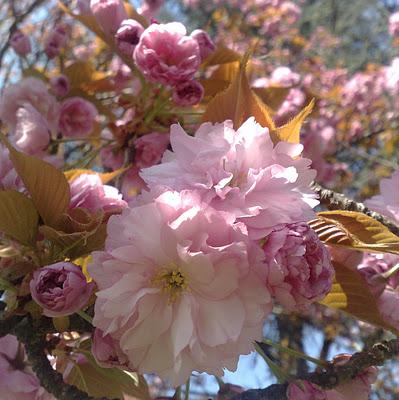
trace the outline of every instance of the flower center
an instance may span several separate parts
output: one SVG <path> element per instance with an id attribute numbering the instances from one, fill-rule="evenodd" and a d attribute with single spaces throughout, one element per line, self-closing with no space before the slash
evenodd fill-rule
<path id="1" fill-rule="evenodd" d="M 169 296 L 169 302 L 171 303 L 175 302 L 188 287 L 187 281 L 183 274 L 179 268 L 173 269 L 163 269 L 153 278 L 153 282 L 156 286 L 160 287 L 162 291 Z"/>

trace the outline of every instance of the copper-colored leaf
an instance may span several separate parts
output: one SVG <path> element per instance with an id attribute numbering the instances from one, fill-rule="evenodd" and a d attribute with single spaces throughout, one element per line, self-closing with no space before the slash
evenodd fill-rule
<path id="1" fill-rule="evenodd" d="M 31 197 L 36 209 L 46 224 L 51 226 L 55 224 L 62 213 L 68 208 L 70 200 L 70 190 L 68 182 L 62 172 L 58 170 L 50 164 L 38 158 L 24 154 L 14 149 L 3 136 L 2 138 L 9 151 L 11 160 L 17 172 L 24 184 Z"/>
<path id="2" fill-rule="evenodd" d="M 339 309 L 346 312 L 363 321 L 394 331 L 396 330 L 385 322 L 380 315 L 375 297 L 370 290 L 368 285 L 364 279 L 357 271 L 342 263 L 333 261 L 333 265 L 335 270 L 335 279 L 331 290 L 321 303 L 329 307 Z"/>
<path id="3" fill-rule="evenodd" d="M 70 182 L 75 179 L 79 176 L 83 174 L 96 174 L 100 177 L 103 184 L 105 184 L 111 181 L 120 175 L 124 172 L 127 171 L 128 167 L 126 168 L 120 168 L 114 171 L 106 173 L 100 173 L 92 170 L 84 169 L 75 169 L 69 170 L 64 172 L 64 174 L 69 182 Z"/>
<path id="4" fill-rule="evenodd" d="M 242 57 L 242 55 L 241 55 L 235 51 L 230 49 L 227 47 L 223 45 L 218 45 L 216 51 L 212 54 L 204 61 L 203 66 L 209 66 L 222 64 L 231 63 L 235 61 L 240 61 Z"/>
<path id="5" fill-rule="evenodd" d="M 277 111 L 286 98 L 291 88 L 273 86 L 272 87 L 262 88 L 253 88 L 253 90 L 262 100 L 266 104 L 274 111 Z"/>
<path id="6" fill-rule="evenodd" d="M 275 126 L 268 108 L 256 94 L 251 89 L 249 85 L 246 73 L 246 68 L 250 53 L 247 53 L 242 62 L 239 70 L 235 78 L 228 88 L 223 92 L 215 96 L 209 103 L 203 116 L 203 121 L 216 123 L 232 119 L 234 128 L 238 128 L 247 119 L 253 116 L 259 124 L 274 131 Z"/>
<path id="7" fill-rule="evenodd" d="M 309 225 L 316 231 L 319 237 L 324 243 L 343 246 L 354 249 L 364 251 L 388 253 L 399 254 L 399 237 L 392 233 L 384 225 L 363 213 L 340 210 L 338 211 L 319 212 L 317 219 L 310 221 Z"/>
<path id="8" fill-rule="evenodd" d="M 274 143 L 276 143 L 280 141 L 284 141 L 292 143 L 300 143 L 300 130 L 304 121 L 308 115 L 312 112 L 314 105 L 314 100 L 312 100 L 307 106 L 292 119 L 286 124 L 277 128 L 271 132 L 271 136 Z"/>
<path id="9" fill-rule="evenodd" d="M 39 216 L 31 199 L 16 191 L 12 190 L 7 190 L 5 191 L 0 191 L 0 231 L 23 244 L 30 245 L 35 242 L 36 238 Z"/>

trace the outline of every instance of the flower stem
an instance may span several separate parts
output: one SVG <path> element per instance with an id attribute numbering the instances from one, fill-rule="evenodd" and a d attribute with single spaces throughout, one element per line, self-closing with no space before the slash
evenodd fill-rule
<path id="1" fill-rule="evenodd" d="M 82 310 L 79 311 L 75 313 L 78 315 L 87 322 L 91 324 L 92 325 L 93 325 L 93 321 L 92 317 L 87 314 L 87 313 Z"/>

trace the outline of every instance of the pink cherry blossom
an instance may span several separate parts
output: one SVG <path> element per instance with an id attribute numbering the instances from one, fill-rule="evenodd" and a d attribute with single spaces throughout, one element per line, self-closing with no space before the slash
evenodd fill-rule
<path id="1" fill-rule="evenodd" d="M 183 24 L 176 22 L 165 24 L 151 24 L 144 32 L 141 36 L 139 44 L 135 47 L 134 56 L 135 62 L 140 70 L 149 80 L 167 85 L 174 85 L 191 79 L 197 71 L 200 64 L 200 49 L 197 41 L 193 38 L 186 35 L 186 29 Z"/>
<path id="2" fill-rule="evenodd" d="M 135 151 L 135 164 L 142 168 L 149 167 L 153 165 L 158 164 L 161 160 L 163 154 L 167 148 L 169 144 L 169 135 L 167 134 L 156 133 L 154 132 L 140 137 L 134 141 Z"/>
<path id="3" fill-rule="evenodd" d="M 151 18 L 157 13 L 164 3 L 164 0 L 143 0 L 141 6 L 138 10 L 139 13 L 146 17 L 150 19 Z"/>
<path id="4" fill-rule="evenodd" d="M 59 97 L 63 97 L 67 95 L 70 89 L 70 84 L 69 80 L 67 76 L 61 74 L 50 78 L 50 83 L 52 92 L 57 96 Z"/>
<path id="5" fill-rule="evenodd" d="M 14 168 L 9 156 L 9 152 L 7 148 L 0 143 L 0 190 L 5 190 L 9 189 L 18 190 L 23 190 L 24 186 L 15 169 Z"/>
<path id="6" fill-rule="evenodd" d="M 51 135 L 51 131 L 47 121 L 45 119 L 31 104 L 27 103 L 17 111 L 17 122 L 14 139 L 17 147 L 24 152 L 28 154 L 34 155 L 42 153 L 44 149 L 46 149 L 49 144 Z"/>
<path id="7" fill-rule="evenodd" d="M 126 20 L 128 17 L 122 0 L 91 0 L 90 5 L 91 11 L 95 18 L 97 22 L 106 34 L 115 34 L 123 20 Z"/>
<path id="8" fill-rule="evenodd" d="M 236 369 L 239 354 L 247 354 L 252 350 L 253 341 L 262 336 L 263 322 L 271 310 L 271 298 L 257 273 L 261 267 L 262 251 L 256 244 L 249 242 L 243 224 L 233 224 L 234 217 L 226 213 L 217 212 L 200 201 L 200 197 L 194 192 L 184 191 L 179 193 L 166 191 L 149 203 L 132 208 L 126 208 L 120 216 L 111 216 L 108 225 L 108 235 L 104 252 L 93 252 L 93 263 L 88 268 L 99 289 L 95 306 L 94 325 L 118 340 L 122 350 L 128 357 L 130 366 L 141 373 L 155 373 L 175 386 L 182 384 L 194 370 L 219 375 L 223 374 L 223 368 Z"/>
<path id="9" fill-rule="evenodd" d="M 108 214 L 118 213 L 126 206 L 126 202 L 122 200 L 122 196 L 115 187 L 103 184 L 100 177 L 96 173 L 92 174 L 81 174 L 70 183 L 71 198 L 69 208 L 85 208 L 93 212 L 96 212 L 101 210 Z"/>
<path id="10" fill-rule="evenodd" d="M 118 47 L 123 53 L 132 57 L 135 47 L 139 43 L 140 37 L 144 30 L 143 26 L 137 21 L 132 19 L 128 19 L 123 21 L 116 33 L 115 37 Z"/>
<path id="11" fill-rule="evenodd" d="M 267 269 L 267 285 L 278 302 L 291 311 L 306 311 L 312 303 L 322 299 L 331 289 L 334 272 L 328 251 L 315 232 L 305 223 L 296 223 L 276 227 L 267 237 L 264 247 Z"/>
<path id="12" fill-rule="evenodd" d="M 80 137 L 85 136 L 91 133 L 94 127 L 95 120 L 98 114 L 96 107 L 91 103 L 80 97 L 70 97 L 62 102 L 60 110 L 59 129 L 62 134 L 67 137 Z"/>
<path id="13" fill-rule="evenodd" d="M 391 177 L 382 179 L 380 183 L 380 190 L 381 194 L 373 197 L 365 201 L 365 205 L 370 208 L 390 218 L 394 221 L 399 222 L 399 169 L 393 173 Z"/>
<path id="14" fill-rule="evenodd" d="M 391 36 L 399 36 L 399 12 L 394 12 L 396 13 L 391 14 L 389 18 L 389 32 Z"/>
<path id="15" fill-rule="evenodd" d="M 277 224 L 308 220 L 315 216 L 311 208 L 319 203 L 308 186 L 315 177 L 315 171 L 309 168 L 311 161 L 300 157 L 302 145 L 283 142 L 273 145 L 267 128 L 263 128 L 255 122 L 254 118 L 250 118 L 235 132 L 230 121 L 213 125 L 209 123 L 202 124 L 192 138 L 178 125 L 172 125 L 170 138 L 173 152 L 166 151 L 161 164 L 142 170 L 141 175 L 148 186 L 161 185 L 167 186 L 174 190 L 195 189 L 200 192 L 204 200 L 218 210 L 230 212 L 236 216 L 237 220 L 245 223 L 252 238 L 259 239 L 267 235 L 273 226 Z"/>
<path id="16" fill-rule="evenodd" d="M 86 278 L 81 269 L 78 265 L 68 262 L 59 262 L 54 264 L 43 267 L 35 271 L 30 282 L 30 288 L 32 297 L 43 309 L 43 314 L 49 317 L 63 316 L 72 314 L 82 309 L 87 303 L 91 295 L 95 284 L 86 282 Z"/>
<path id="17" fill-rule="evenodd" d="M 48 58 L 51 59 L 59 55 L 62 49 L 66 44 L 68 40 L 70 27 L 63 23 L 59 23 L 49 32 L 45 40 L 44 45 L 44 50 Z"/>
<path id="18" fill-rule="evenodd" d="M 0 100 L 0 119 L 12 129 L 14 129 L 17 123 L 17 113 L 18 109 L 24 106 L 28 103 L 32 105 L 46 120 L 51 128 L 51 130 L 55 129 L 58 123 L 59 113 L 59 107 L 55 98 L 48 91 L 46 86 L 42 80 L 30 77 L 23 79 L 17 83 L 6 87 Z"/>
<path id="19" fill-rule="evenodd" d="M 54 397 L 44 390 L 40 385 L 39 380 L 33 372 L 28 362 L 23 345 L 19 343 L 16 337 L 12 335 L 6 335 L 0 339 L 0 388 L 1 398 L 5 400 L 55 400 Z"/>
<path id="20" fill-rule="evenodd" d="M 204 93 L 204 89 L 202 85 L 198 82 L 194 80 L 189 81 L 185 82 L 179 84 L 174 87 L 172 98 L 176 105 L 183 106 L 183 107 L 198 104 L 202 100 Z"/>
<path id="21" fill-rule="evenodd" d="M 395 328 L 399 330 L 399 291 L 394 289 L 390 287 L 387 287 L 380 296 L 378 300 L 378 308 L 381 315 L 384 320 L 389 324 Z"/>
<path id="22" fill-rule="evenodd" d="M 92 349 L 92 353 L 96 360 L 99 365 L 104 368 L 120 368 L 124 370 L 128 370 L 128 360 L 126 355 L 122 351 L 119 346 L 119 342 L 111 337 L 110 335 L 106 335 L 99 329 L 95 329 L 93 337 Z"/>
<path id="23" fill-rule="evenodd" d="M 196 29 L 189 35 L 193 38 L 198 42 L 200 53 L 201 58 L 202 62 L 204 60 L 213 53 L 216 49 L 216 47 L 214 43 L 208 34 L 208 33 L 203 30 L 200 29 Z"/>
<path id="24" fill-rule="evenodd" d="M 10 44 L 13 49 L 17 54 L 21 56 L 25 56 L 29 53 L 31 52 L 31 47 L 29 37 L 22 32 L 18 30 L 11 35 L 10 40 Z"/>

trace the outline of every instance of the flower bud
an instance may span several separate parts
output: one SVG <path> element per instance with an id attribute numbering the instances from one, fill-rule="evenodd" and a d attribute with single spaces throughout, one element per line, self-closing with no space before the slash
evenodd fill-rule
<path id="1" fill-rule="evenodd" d="M 10 40 L 10 44 L 13 49 L 18 55 L 22 56 L 26 56 L 31 51 L 31 47 L 29 37 L 20 31 L 15 31 L 11 36 Z"/>
<path id="2" fill-rule="evenodd" d="M 142 168 L 149 167 L 156 164 L 160 162 L 163 154 L 167 148 L 169 144 L 169 134 L 151 133 L 140 137 L 134 141 L 135 149 L 135 161 L 136 165 Z"/>
<path id="3" fill-rule="evenodd" d="M 55 95 L 59 97 L 63 97 L 67 95 L 70 89 L 70 85 L 68 77 L 64 75 L 60 75 L 50 78 L 50 83 L 52 91 Z"/>
<path id="4" fill-rule="evenodd" d="M 267 285 L 278 302 L 291 311 L 306 311 L 311 303 L 322 299 L 331 289 L 334 272 L 328 251 L 315 232 L 304 222 L 276 226 L 266 239 L 264 247 L 267 267 Z"/>
<path id="5" fill-rule="evenodd" d="M 122 0 L 91 0 L 90 5 L 91 10 L 97 22 L 106 34 L 115 34 L 122 22 L 124 20 L 128 18 L 124 5 Z"/>
<path id="6" fill-rule="evenodd" d="M 53 28 L 49 33 L 45 41 L 44 51 L 48 58 L 51 59 L 59 55 L 61 50 L 66 44 L 68 39 L 69 29 L 67 25 L 60 23 Z"/>
<path id="7" fill-rule="evenodd" d="M 59 262 L 34 271 L 33 278 L 30 282 L 30 288 L 32 297 L 43 309 L 43 315 L 50 317 L 54 317 L 70 315 L 82 309 L 87 303 L 92 293 L 94 287 L 94 283 L 88 283 L 80 267 L 75 264 L 68 262 Z"/>
<path id="8" fill-rule="evenodd" d="M 135 48 L 138 43 L 139 43 L 140 37 L 144 30 L 143 26 L 138 22 L 132 19 L 128 19 L 123 21 L 116 34 L 115 37 L 118 47 L 123 53 L 127 55 L 132 56 Z"/>
<path id="9" fill-rule="evenodd" d="M 198 82 L 193 80 L 189 81 L 179 84 L 174 87 L 173 95 L 172 96 L 173 100 L 177 105 L 182 106 L 189 106 L 194 105 L 199 103 L 203 97 L 204 93 L 204 87 Z"/>
<path id="10" fill-rule="evenodd" d="M 199 29 L 197 29 L 192 32 L 190 36 L 195 39 L 198 43 L 200 51 L 201 60 L 203 61 L 205 59 L 215 51 L 216 47 L 214 43 L 208 34 L 208 33 L 203 30 Z"/>

